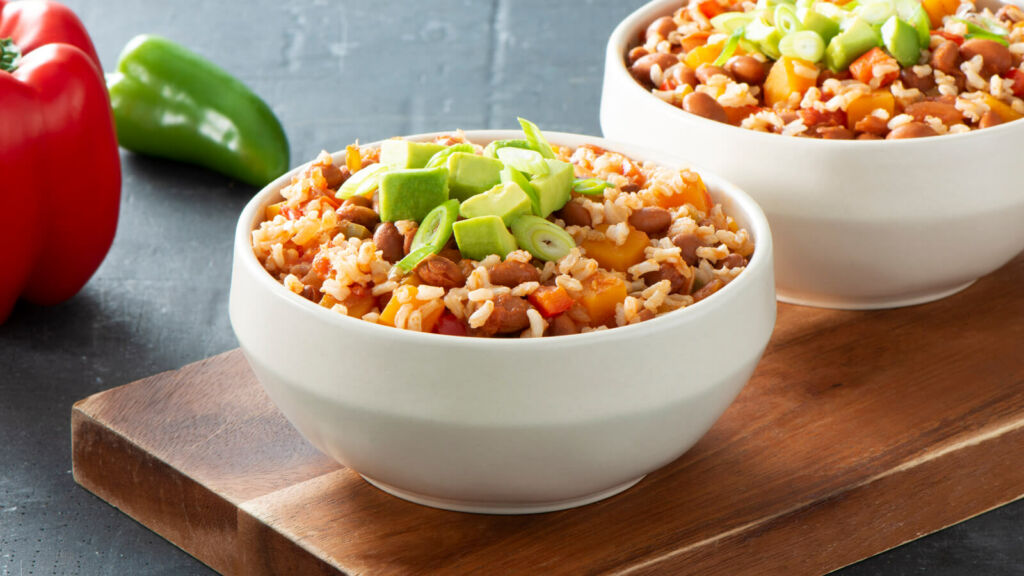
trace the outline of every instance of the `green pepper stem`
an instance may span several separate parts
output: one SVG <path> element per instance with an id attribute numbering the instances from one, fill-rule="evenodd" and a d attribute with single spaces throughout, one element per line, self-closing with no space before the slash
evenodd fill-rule
<path id="1" fill-rule="evenodd" d="M 21 55 L 20 50 L 11 38 L 4 38 L 0 40 L 0 69 L 10 73 L 16 71 Z"/>

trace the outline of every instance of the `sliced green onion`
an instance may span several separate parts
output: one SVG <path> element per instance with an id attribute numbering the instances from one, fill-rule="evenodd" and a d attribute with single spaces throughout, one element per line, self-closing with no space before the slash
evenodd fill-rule
<path id="1" fill-rule="evenodd" d="M 506 139 L 504 140 L 496 140 L 487 145 L 483 153 L 484 156 L 497 159 L 497 150 L 506 147 L 511 147 L 527 149 L 531 149 L 530 143 L 524 139 Z"/>
<path id="2" fill-rule="evenodd" d="M 879 26 L 889 19 L 895 12 L 893 5 L 889 2 L 883 1 L 874 1 L 858 7 L 857 14 L 868 23 L 874 26 Z"/>
<path id="3" fill-rule="evenodd" d="M 344 182 L 335 195 L 336 198 L 345 199 L 355 196 L 369 196 L 376 190 L 379 185 L 382 176 L 390 170 L 391 166 L 381 163 L 377 163 L 364 167 L 353 174 Z"/>
<path id="4" fill-rule="evenodd" d="M 776 27 L 783 35 L 795 32 L 801 29 L 801 24 L 794 7 L 787 4 L 780 4 L 775 9 L 773 15 L 773 21 Z"/>
<path id="5" fill-rule="evenodd" d="M 715 29 L 730 34 L 750 23 L 757 15 L 751 12 L 726 12 L 711 18 L 710 22 Z"/>
<path id="6" fill-rule="evenodd" d="M 603 194 L 604 189 L 612 186 L 612 184 L 606 181 L 595 178 L 580 179 L 578 178 L 574 180 L 572 188 L 573 192 L 586 195 L 594 195 Z"/>
<path id="7" fill-rule="evenodd" d="M 965 35 L 964 38 L 968 40 L 973 39 L 985 39 L 997 42 L 1005 46 L 1009 46 L 1008 40 L 1002 36 L 988 32 L 973 32 Z"/>
<path id="8" fill-rule="evenodd" d="M 517 118 L 528 141 L 531 148 L 541 154 L 544 158 L 555 159 L 555 154 L 537 125 L 523 118 Z"/>
<path id="9" fill-rule="evenodd" d="M 437 249 L 429 243 L 411 252 L 394 265 L 404 272 L 407 273 L 414 269 L 420 262 L 429 256 L 436 253 Z"/>
<path id="10" fill-rule="evenodd" d="M 459 143 L 447 147 L 437 152 L 430 158 L 425 166 L 428 169 L 446 166 L 448 158 L 454 153 L 461 152 L 471 153 L 475 151 L 472 145 L 467 143 Z"/>
<path id="11" fill-rule="evenodd" d="M 842 27 L 844 22 L 849 19 L 849 14 L 840 7 L 829 2 L 816 2 L 813 6 L 813 10 L 817 13 L 837 23 Z"/>
<path id="12" fill-rule="evenodd" d="M 962 18 L 954 18 L 955 21 L 965 25 L 968 32 L 964 37 L 967 39 L 986 39 L 998 42 L 1004 45 L 1008 46 L 1009 42 L 1004 36 L 999 33 L 982 27 L 974 23 Z"/>
<path id="13" fill-rule="evenodd" d="M 728 39 L 723 47 L 722 51 L 718 57 L 712 63 L 713 66 L 723 66 L 728 60 L 735 53 L 739 43 L 744 33 L 744 28 L 742 27 L 734 31 Z"/>
<path id="14" fill-rule="evenodd" d="M 825 52 L 825 42 L 817 33 L 807 30 L 789 33 L 781 39 L 779 43 L 779 50 L 782 55 L 793 57 L 808 61 L 814 63 L 819 61 L 823 56 Z"/>
<path id="15" fill-rule="evenodd" d="M 756 43 L 761 43 L 772 35 L 777 33 L 775 27 L 766 22 L 763 18 L 757 18 L 744 28 L 744 35 L 746 39 Z"/>
<path id="16" fill-rule="evenodd" d="M 510 147 L 504 147 L 497 150 L 497 157 L 504 164 L 512 167 L 521 172 L 524 172 L 536 176 L 542 176 L 549 173 L 549 168 L 547 163 L 541 153 L 531 149 L 525 149 Z"/>

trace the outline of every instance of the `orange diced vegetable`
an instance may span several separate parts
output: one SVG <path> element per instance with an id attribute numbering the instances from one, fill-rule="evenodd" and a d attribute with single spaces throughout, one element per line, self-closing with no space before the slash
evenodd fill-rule
<path id="1" fill-rule="evenodd" d="M 801 98 L 803 93 L 816 84 L 817 77 L 820 71 L 813 63 L 787 56 L 783 56 L 772 65 L 764 84 L 764 94 L 766 105 L 771 106 L 788 103 L 792 94 L 799 94 Z"/>
<path id="2" fill-rule="evenodd" d="M 896 60 L 880 48 L 875 47 L 860 56 L 851 63 L 849 67 L 852 76 L 859 81 L 866 84 L 870 83 L 875 73 L 875 67 L 881 65 L 888 69 L 880 78 L 880 86 L 886 86 L 894 81 L 899 75 L 900 66 Z"/>
<path id="3" fill-rule="evenodd" d="M 597 272 L 582 282 L 583 286 L 583 291 L 580 302 L 590 317 L 593 326 L 603 325 L 614 318 L 617 304 L 623 302 L 627 296 L 627 287 L 625 281 L 614 275 L 602 272 Z"/>
<path id="4" fill-rule="evenodd" d="M 271 220 L 281 213 L 284 206 L 286 205 L 286 201 L 282 201 L 277 203 L 270 205 L 266 207 L 266 219 Z"/>
<path id="5" fill-rule="evenodd" d="M 706 18 L 710 19 L 725 12 L 727 10 L 716 0 L 697 0 L 697 8 Z"/>
<path id="6" fill-rule="evenodd" d="M 1013 109 L 1011 106 L 989 94 L 984 94 L 984 102 L 989 106 L 990 110 L 994 112 L 1000 116 L 1004 122 L 1020 119 L 1022 115 Z"/>
<path id="7" fill-rule="evenodd" d="M 687 66 L 695 70 L 703 64 L 712 64 L 719 56 L 724 46 L 724 41 L 713 44 L 707 44 L 699 46 L 688 52 L 684 60 Z"/>
<path id="8" fill-rule="evenodd" d="M 379 323 L 390 326 L 394 326 L 395 318 L 399 310 L 403 304 L 399 302 L 399 294 L 403 292 L 409 295 L 409 299 L 406 303 L 413 307 L 413 311 L 418 310 L 422 310 L 429 302 L 416 299 L 417 287 L 410 285 L 401 286 L 394 291 L 391 298 L 380 315 Z M 436 324 L 445 308 L 444 306 L 434 306 L 429 312 L 421 317 L 421 326 L 423 332 L 432 332 Z"/>
<path id="9" fill-rule="evenodd" d="M 931 22 L 932 28 L 939 28 L 942 24 L 943 17 L 951 15 L 955 13 L 959 5 L 959 0 L 922 0 L 921 4 L 927 13 Z"/>
<path id="10" fill-rule="evenodd" d="M 573 305 L 574 301 L 565 289 L 559 286 L 541 286 L 528 296 L 528 300 L 532 303 L 545 318 L 550 318 L 568 310 Z"/>
<path id="11" fill-rule="evenodd" d="M 690 170 L 682 170 L 681 177 L 684 188 L 671 195 L 667 194 L 668 190 L 654 188 L 654 199 L 658 206 L 665 208 L 675 208 L 688 203 L 692 205 L 698 210 L 707 214 L 713 204 L 712 200 L 700 175 Z"/>
<path id="12" fill-rule="evenodd" d="M 580 244 L 587 256 L 596 260 L 601 267 L 624 272 L 630 267 L 645 259 L 644 249 L 648 246 L 649 239 L 646 233 L 629 226 L 629 233 L 623 245 L 617 245 L 611 238 L 605 238 L 601 240 L 586 239 Z M 608 228 L 607 223 L 594 227 L 601 232 L 605 232 Z"/>
<path id="13" fill-rule="evenodd" d="M 890 118 L 894 115 L 895 105 L 895 99 L 891 92 L 887 90 L 877 90 L 861 96 L 852 101 L 847 108 L 847 125 L 852 131 L 858 122 L 869 115 L 875 110 L 880 109 L 885 110 Z"/>
<path id="14" fill-rule="evenodd" d="M 346 147 L 346 166 L 353 175 L 362 168 L 362 160 L 359 148 L 357 144 L 351 144 Z"/>
<path id="15" fill-rule="evenodd" d="M 711 33 L 707 31 L 697 31 L 699 32 L 694 32 L 685 36 L 681 40 L 681 45 L 684 52 L 688 53 L 701 46 L 705 45 Z"/>

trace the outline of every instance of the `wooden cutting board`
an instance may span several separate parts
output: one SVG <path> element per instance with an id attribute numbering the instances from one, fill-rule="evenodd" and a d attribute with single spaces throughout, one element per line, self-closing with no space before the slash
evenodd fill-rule
<path id="1" fill-rule="evenodd" d="M 230 574 L 494 574 L 818 574 L 831 571 L 1024 496 L 1024 255 L 960 294 L 932 304 L 896 310 L 859 312 L 812 309 L 780 304 L 774 337 L 753 379 L 713 429 L 690 452 L 621 495 L 583 508 L 531 516 L 486 516 L 443 511 L 408 503 L 383 493 L 313 449 L 290 426 L 265 395 L 238 350 L 95 395 L 76 403 L 72 412 L 74 476 L 79 483 L 216 570 Z"/>

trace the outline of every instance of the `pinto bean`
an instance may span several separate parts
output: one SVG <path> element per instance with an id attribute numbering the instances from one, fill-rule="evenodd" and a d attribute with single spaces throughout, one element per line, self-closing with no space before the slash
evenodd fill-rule
<path id="1" fill-rule="evenodd" d="M 411 250 L 411 245 L 416 233 L 418 229 L 418 224 L 414 221 L 399 221 L 403 223 L 405 231 L 403 235 L 404 236 L 403 247 L 403 252 L 407 255 Z"/>
<path id="2" fill-rule="evenodd" d="M 714 266 L 716 268 L 735 268 L 747 265 L 748 260 L 739 254 L 731 253 L 725 258 L 717 261 Z"/>
<path id="3" fill-rule="evenodd" d="M 685 96 L 683 100 L 683 109 L 689 112 L 702 117 L 719 122 L 728 123 L 728 117 L 724 109 L 714 98 L 707 94 L 700 92 L 694 92 Z"/>
<path id="4" fill-rule="evenodd" d="M 548 331 L 548 335 L 554 336 L 569 335 L 579 333 L 579 329 L 573 321 L 567 314 L 560 314 L 551 319 Z"/>
<path id="5" fill-rule="evenodd" d="M 530 323 L 527 313 L 529 306 L 524 299 L 506 294 L 500 294 L 494 298 L 494 309 L 483 326 L 477 330 L 484 335 L 507 334 L 521 331 L 528 327 Z"/>
<path id="6" fill-rule="evenodd" d="M 884 137 L 889 131 L 887 121 L 874 115 L 867 115 L 855 124 L 854 129 L 858 132 L 872 134 L 877 136 Z"/>
<path id="7" fill-rule="evenodd" d="M 974 38 L 965 41 L 959 48 L 959 52 L 964 60 L 969 60 L 978 55 L 982 56 L 982 65 L 980 73 L 982 77 L 988 78 L 995 74 L 1002 75 L 1013 65 L 1012 55 L 1008 47 L 994 40 L 979 38 Z"/>
<path id="8" fill-rule="evenodd" d="M 906 68 L 901 71 L 900 79 L 903 85 L 906 89 L 917 89 L 922 92 L 926 92 L 933 89 L 935 86 L 934 74 L 930 73 L 923 76 L 919 76 L 910 68 Z"/>
<path id="9" fill-rule="evenodd" d="M 404 254 L 404 238 L 395 225 L 391 222 L 384 222 L 379 225 L 374 233 L 373 238 L 374 243 L 377 248 L 382 251 L 382 257 L 389 262 L 394 263 L 401 259 Z"/>
<path id="10" fill-rule="evenodd" d="M 688 294 L 692 283 L 692 276 L 689 278 L 685 277 L 678 271 L 674 265 L 666 262 L 661 264 L 658 270 L 645 273 L 642 278 L 648 286 L 652 286 L 664 280 L 668 280 L 670 283 L 669 291 L 674 293 Z"/>
<path id="11" fill-rule="evenodd" d="M 688 265 L 693 266 L 697 265 L 698 259 L 696 253 L 696 249 L 704 245 L 695 234 L 687 233 L 680 233 L 673 236 L 672 240 L 673 244 L 680 248 L 681 257 Z"/>
<path id="12" fill-rule="evenodd" d="M 374 229 L 380 220 L 378 215 L 373 209 L 353 204 L 344 204 L 336 210 L 339 220 L 346 220 L 353 223 L 361 225 L 370 230 Z"/>
<path id="13" fill-rule="evenodd" d="M 1004 123 L 1002 118 L 996 111 L 988 110 L 981 117 L 978 124 L 978 128 L 987 128 Z"/>
<path id="14" fill-rule="evenodd" d="M 332 164 L 324 166 L 321 166 L 321 172 L 329 189 L 336 189 L 347 180 L 350 175 L 350 173 L 347 167 L 340 168 Z"/>
<path id="15" fill-rule="evenodd" d="M 905 110 L 905 113 L 913 116 L 916 121 L 923 122 L 928 115 L 937 118 L 948 127 L 962 122 L 963 118 L 962 112 L 956 108 L 954 104 L 937 101 L 922 101 L 908 105 Z"/>
<path id="16" fill-rule="evenodd" d="M 926 124 L 919 122 L 910 122 L 894 129 L 887 135 L 886 139 L 901 139 L 927 137 L 937 135 L 934 129 Z"/>
<path id="17" fill-rule="evenodd" d="M 638 230 L 650 234 L 661 235 L 668 229 L 671 224 L 672 218 L 671 212 L 661 207 L 642 207 L 631 214 L 628 220 L 629 224 Z"/>
<path id="18" fill-rule="evenodd" d="M 513 260 L 508 260 L 497 264 L 490 271 L 490 279 L 492 283 L 513 288 L 524 282 L 539 281 L 539 272 L 537 268 L 531 264 Z"/>
<path id="19" fill-rule="evenodd" d="M 671 16 L 664 16 L 653 21 L 647 28 L 645 32 L 645 42 L 654 36 L 662 39 L 668 39 L 669 34 L 677 29 L 677 25 Z"/>
<path id="20" fill-rule="evenodd" d="M 932 68 L 937 69 L 947 74 L 960 74 L 959 66 L 960 60 L 959 48 L 955 42 L 949 41 L 945 41 L 938 46 L 932 54 L 930 62 Z"/>
<path id="21" fill-rule="evenodd" d="M 697 302 L 711 295 L 716 292 L 724 286 L 724 283 L 716 277 L 697 290 L 692 295 L 695 302 Z"/>
<path id="22" fill-rule="evenodd" d="M 696 78 L 702 83 L 708 84 L 712 77 L 718 75 L 723 75 L 732 80 L 732 74 L 724 68 L 717 66 L 705 64 L 696 69 Z"/>
<path id="23" fill-rule="evenodd" d="M 875 134 L 869 133 L 862 133 L 857 135 L 856 140 L 881 140 L 886 138 Z"/>
<path id="24" fill-rule="evenodd" d="M 818 135 L 824 139 L 854 139 L 854 132 L 843 126 L 823 126 L 818 128 L 817 129 Z"/>
<path id="25" fill-rule="evenodd" d="M 630 72 L 637 81 L 648 87 L 653 87 L 653 83 L 651 79 L 651 69 L 656 64 L 664 71 L 669 67 L 678 62 L 678 58 L 672 54 L 658 53 L 654 53 L 640 57 L 630 66 Z"/>
<path id="26" fill-rule="evenodd" d="M 446 247 L 439 252 L 438 255 L 451 261 L 456 264 L 459 264 L 462 260 L 462 255 L 460 251 L 456 248 Z"/>
<path id="27" fill-rule="evenodd" d="M 759 85 L 766 79 L 766 73 L 763 64 L 755 58 L 745 55 L 731 57 L 727 62 L 725 67 L 737 81 L 746 83 L 752 86 Z"/>
<path id="28" fill-rule="evenodd" d="M 363 196 L 353 196 L 348 198 L 343 201 L 342 206 L 359 206 L 368 208 L 373 209 L 373 202 L 370 198 Z"/>
<path id="29" fill-rule="evenodd" d="M 631 67 L 639 58 L 640 58 L 650 53 L 648 51 L 644 46 L 636 46 L 629 51 L 627 55 L 627 59 Z"/>
<path id="30" fill-rule="evenodd" d="M 557 217 L 563 220 L 567 226 L 590 226 L 592 222 L 591 214 L 583 205 L 577 202 L 570 201 L 560 210 L 556 213 Z"/>
<path id="31" fill-rule="evenodd" d="M 420 262 L 413 270 L 422 283 L 449 289 L 464 286 L 466 279 L 458 265 L 448 259 L 435 254 L 432 254 Z"/>

